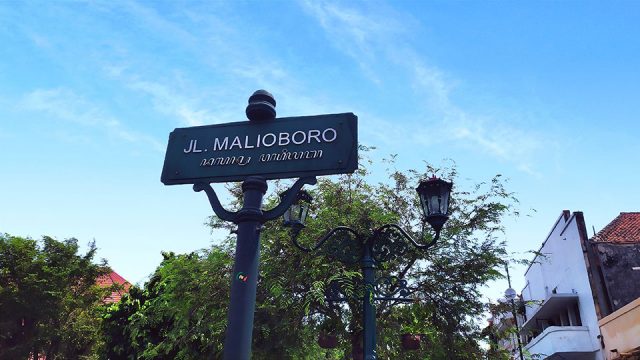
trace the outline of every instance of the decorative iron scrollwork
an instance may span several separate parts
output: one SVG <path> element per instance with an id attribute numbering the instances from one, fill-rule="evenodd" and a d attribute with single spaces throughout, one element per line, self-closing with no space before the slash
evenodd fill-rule
<path id="1" fill-rule="evenodd" d="M 409 243 L 406 235 L 395 226 L 383 226 L 376 231 L 371 240 L 372 242 L 372 256 L 377 263 L 385 262 L 397 257 L 403 257 L 409 250 Z"/>
<path id="2" fill-rule="evenodd" d="M 349 230 L 341 228 L 337 228 L 331 235 L 324 247 L 324 253 L 328 256 L 347 264 L 353 264 L 358 262 L 361 258 L 364 244 Z"/>
<path id="3" fill-rule="evenodd" d="M 350 298 L 362 300 L 367 292 L 368 288 L 370 295 L 370 301 L 393 301 L 410 302 L 415 300 L 411 296 L 415 291 L 407 286 L 407 281 L 396 276 L 384 276 L 376 279 L 374 284 L 369 285 L 361 283 L 357 284 L 350 295 L 345 291 L 342 284 L 338 281 L 332 281 L 325 290 L 325 299 L 329 302 L 345 302 Z"/>
<path id="4" fill-rule="evenodd" d="M 406 279 L 401 279 L 396 276 L 384 276 L 376 279 L 374 291 L 375 291 L 375 300 L 394 301 L 412 301 L 414 300 L 408 297 L 415 291 L 408 288 Z"/>

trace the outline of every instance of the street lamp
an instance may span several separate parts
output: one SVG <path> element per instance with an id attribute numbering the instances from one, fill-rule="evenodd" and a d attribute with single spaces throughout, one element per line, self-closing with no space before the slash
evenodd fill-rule
<path id="1" fill-rule="evenodd" d="M 295 233 L 296 237 L 300 230 L 306 226 L 304 224 L 308 215 L 309 207 L 313 197 L 305 190 L 299 190 L 297 193 L 291 205 L 283 214 L 284 220 L 284 226 L 291 227 Z M 281 202 L 285 198 L 288 192 L 280 193 Z"/>
<path id="2" fill-rule="evenodd" d="M 417 191 L 419 195 L 424 216 L 426 221 L 433 227 L 436 232 L 436 237 L 438 237 L 441 230 L 448 217 L 449 201 L 449 197 L 453 184 L 433 176 L 432 178 L 426 181 L 421 181 L 416 191 Z"/>
<path id="3" fill-rule="evenodd" d="M 407 297 L 410 293 L 406 280 L 393 276 L 375 277 L 375 266 L 405 254 L 409 249 L 408 243 L 420 250 L 425 250 L 433 246 L 439 238 L 442 227 L 448 218 L 450 193 L 452 188 L 452 183 L 434 177 L 421 182 L 417 188 L 425 221 L 429 223 L 435 232 L 435 236 L 426 244 L 418 243 L 404 230 L 396 224 L 387 224 L 373 230 L 371 234 L 362 234 L 347 226 L 339 226 L 331 230 L 325 235 L 311 248 L 306 247 L 298 242 L 297 238 L 305 223 L 311 198 L 307 193 L 299 191 L 293 204 L 284 214 L 284 225 L 291 228 L 292 241 L 296 247 L 305 252 L 311 252 L 320 248 L 331 238 L 337 239 L 339 243 L 330 245 L 327 250 L 328 255 L 346 264 L 360 263 L 364 282 L 364 291 L 362 299 L 364 332 L 363 330 L 364 360 L 377 360 L 376 347 L 376 319 L 374 301 L 396 301 L 407 302 L 413 300 Z M 347 301 L 345 297 L 338 297 L 336 289 L 331 289 L 335 297 L 330 298 L 331 301 Z M 280 196 L 287 196 L 288 191 Z"/>
<path id="4" fill-rule="evenodd" d="M 505 290 L 505 298 L 508 300 L 513 301 L 517 295 L 516 292 L 513 288 L 509 287 L 509 288 Z"/>

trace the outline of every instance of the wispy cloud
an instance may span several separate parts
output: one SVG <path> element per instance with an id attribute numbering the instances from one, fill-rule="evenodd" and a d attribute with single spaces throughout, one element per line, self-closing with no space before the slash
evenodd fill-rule
<path id="1" fill-rule="evenodd" d="M 134 43 L 123 40 L 117 45 L 128 56 L 116 62 L 105 62 L 100 66 L 107 76 L 121 82 L 125 87 L 143 94 L 150 100 L 155 110 L 177 120 L 180 126 L 193 126 L 243 120 L 246 101 L 251 92 L 260 88 L 267 89 L 277 95 L 278 103 L 287 104 L 287 113 L 294 114 L 312 113 L 326 108 L 317 98 L 305 97 L 302 84 L 269 48 L 265 49 L 250 31 L 246 31 L 245 26 L 219 16 L 216 11 L 196 11 L 192 8 L 180 10 L 181 16 L 179 20 L 157 11 L 149 3 L 136 3 L 124 8 L 145 31 L 153 30 L 153 36 L 162 39 L 174 51 L 201 65 L 202 74 L 193 74 L 189 68 L 181 68 L 182 64 L 174 63 L 167 68 L 160 69 L 149 63 L 137 59 L 148 59 L 151 55 Z M 205 78 L 209 76 L 215 79 L 205 84 L 198 82 L 198 76 Z"/>
<path id="2" fill-rule="evenodd" d="M 164 146 L 152 137 L 129 130 L 124 126 L 115 118 L 111 116 L 98 106 L 88 101 L 71 90 L 64 88 L 55 88 L 53 89 L 38 89 L 24 95 L 19 102 L 19 107 L 25 110 L 45 113 L 53 118 L 65 121 L 76 125 L 103 130 L 110 135 L 122 141 L 133 143 L 144 143 L 150 145 L 154 150 L 164 152 Z"/>
<path id="3" fill-rule="evenodd" d="M 182 125 L 193 126 L 203 125 L 212 122 L 212 115 L 205 109 L 200 109 L 195 105 L 193 100 L 185 97 L 168 86 L 158 82 L 134 79 L 126 82 L 131 89 L 140 91 L 150 96 L 156 109 L 161 112 L 179 119 Z"/>
<path id="4" fill-rule="evenodd" d="M 471 143 L 474 149 L 480 149 L 491 156 L 513 163 L 521 171 L 537 175 L 532 164 L 535 153 L 543 147 L 542 135 L 532 133 L 509 124 L 503 119 L 478 115 L 464 109 L 453 100 L 452 94 L 455 90 L 457 79 L 442 69 L 429 63 L 412 46 L 409 34 L 415 24 L 410 15 L 404 14 L 394 14 L 392 10 L 378 5 L 356 10 L 353 3 L 344 3 L 302 0 L 301 4 L 313 18 L 317 20 L 335 46 L 356 62 L 366 76 L 375 84 L 379 84 L 383 80 L 374 74 L 384 72 L 386 66 L 393 66 L 402 70 L 409 80 L 416 95 L 424 100 L 424 109 L 442 120 L 438 125 L 425 130 L 423 124 L 414 124 L 401 129 L 394 128 L 390 122 L 386 127 L 382 123 L 386 120 L 378 119 L 378 127 L 391 129 L 384 136 L 396 136 L 404 141 L 411 139 L 419 143 L 439 138 L 457 141 L 458 145 L 464 147 Z M 442 136 L 433 136 L 439 132 Z"/>
<path id="5" fill-rule="evenodd" d="M 355 61 L 366 76 L 373 82 L 379 84 L 381 80 L 374 69 L 374 65 L 379 53 L 385 46 L 388 39 L 402 35 L 406 30 L 392 15 L 379 12 L 371 12 L 366 14 L 356 9 L 348 7 L 336 2 L 302 0 L 303 6 L 320 24 L 336 47 L 345 53 Z"/>

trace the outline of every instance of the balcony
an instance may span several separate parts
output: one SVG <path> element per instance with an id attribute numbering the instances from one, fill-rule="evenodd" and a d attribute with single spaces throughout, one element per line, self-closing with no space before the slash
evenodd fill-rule
<path id="1" fill-rule="evenodd" d="M 595 359 L 595 354 L 599 349 L 592 344 L 588 327 L 584 326 L 549 326 L 528 344 L 524 347 L 533 355 L 538 355 L 545 359 L 587 360 L 591 359 Z"/>
<path id="2" fill-rule="evenodd" d="M 552 294 L 537 308 L 533 314 L 527 314 L 531 317 L 523 324 L 522 329 L 523 332 L 530 331 L 537 328 L 541 330 L 545 328 L 539 323 L 543 320 L 549 319 L 564 311 L 578 303 L 578 295 L 573 293 L 567 294 Z M 576 322 L 577 323 L 565 324 L 554 324 L 557 325 L 582 325 Z"/>

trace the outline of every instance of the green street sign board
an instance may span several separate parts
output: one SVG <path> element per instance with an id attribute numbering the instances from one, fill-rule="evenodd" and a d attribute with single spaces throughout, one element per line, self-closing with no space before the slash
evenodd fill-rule
<path id="1" fill-rule="evenodd" d="M 183 128 L 176 128 L 170 135 L 162 173 L 161 180 L 165 185 L 238 181 L 242 181 L 248 176 L 262 176 L 268 179 L 291 178 L 295 177 L 352 173 L 357 169 L 357 117 L 351 113 L 281 118 L 269 121 L 249 121 Z"/>

